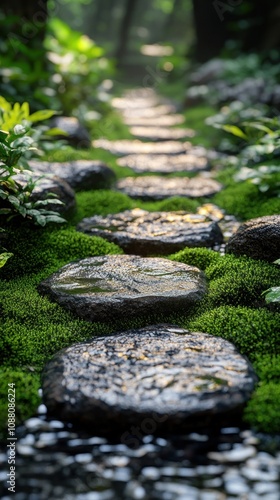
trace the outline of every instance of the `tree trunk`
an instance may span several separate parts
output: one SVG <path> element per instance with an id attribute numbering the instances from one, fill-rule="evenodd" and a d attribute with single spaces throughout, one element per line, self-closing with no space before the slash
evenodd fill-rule
<path id="1" fill-rule="evenodd" d="M 121 65 L 126 51 L 129 37 L 129 33 L 131 26 L 135 9 L 137 4 L 137 0 L 127 0 L 124 14 L 123 18 L 121 22 L 119 38 L 119 44 L 116 52 L 116 56 L 119 66 Z"/>

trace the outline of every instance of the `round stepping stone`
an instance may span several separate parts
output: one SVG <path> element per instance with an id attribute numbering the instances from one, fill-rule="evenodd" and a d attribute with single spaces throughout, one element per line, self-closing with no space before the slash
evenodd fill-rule
<path id="1" fill-rule="evenodd" d="M 226 248 L 226 253 L 232 253 L 238 256 L 245 255 L 255 259 L 265 260 L 271 262 L 272 262 L 280 258 L 280 215 L 272 215 L 249 220 L 242 225 L 227 243 Z"/>
<path id="2" fill-rule="evenodd" d="M 176 113 L 176 110 L 177 112 L 176 106 L 169 104 L 162 104 L 157 106 L 137 109 L 134 108 L 122 110 L 122 113 L 124 117 L 130 117 L 128 118 L 134 117 L 134 118 L 138 117 L 145 118 L 155 118 L 160 116 L 164 116 L 170 114 Z"/>
<path id="3" fill-rule="evenodd" d="M 149 95 L 151 96 L 142 97 L 138 96 L 132 97 L 134 96 L 130 96 L 119 98 L 113 98 L 111 102 L 112 106 L 117 109 L 122 110 L 131 109 L 135 109 L 150 108 L 158 105 L 159 103 L 159 99 L 154 95 Z"/>
<path id="4" fill-rule="evenodd" d="M 58 352 L 46 366 L 43 373 L 43 400 L 50 414 L 60 419 L 88 426 L 96 432 L 109 433 L 123 430 L 122 440 L 134 437 L 137 430 L 134 426 L 140 425 L 144 433 L 149 434 L 164 430 L 174 432 L 201 426 L 220 425 L 230 418 L 236 418 L 250 397 L 257 379 L 250 364 L 230 342 L 204 333 L 193 333 L 172 325 L 156 325 L 148 327 L 96 338 L 89 341 L 77 344 Z"/>
<path id="5" fill-rule="evenodd" d="M 119 166 L 131 168 L 135 173 L 144 173 L 146 172 L 162 174 L 171 174 L 177 172 L 186 172 L 190 173 L 194 172 L 207 170 L 209 166 L 208 158 L 199 155 L 191 150 L 185 154 L 173 155 L 147 155 L 143 154 L 135 155 L 129 155 L 116 160 Z"/>
<path id="6" fill-rule="evenodd" d="M 165 259 L 155 258 L 144 258 L 136 256 L 120 255 L 111 255 L 89 258 L 68 264 L 40 284 L 38 289 L 42 294 L 47 294 L 68 310 L 72 311 L 78 316 L 89 321 L 108 321 L 118 318 L 144 316 L 168 310 L 170 312 L 177 310 L 186 313 L 191 305 L 201 299 L 206 291 L 206 286 L 203 273 L 197 268 Z"/>
<path id="7" fill-rule="evenodd" d="M 30 161 L 29 165 L 32 170 L 44 173 L 50 173 L 66 180 L 71 187 L 76 190 L 107 189 L 115 182 L 116 177 L 113 171 L 104 164 L 98 161 L 78 160 L 79 161 L 65 162 L 48 162 Z"/>
<path id="8" fill-rule="evenodd" d="M 51 199 L 49 204 L 45 208 L 48 210 L 52 210 L 64 214 L 72 212 L 76 206 L 76 202 L 75 193 L 67 182 L 59 177 L 50 174 L 46 174 L 42 178 L 42 172 L 30 172 L 32 179 L 37 182 L 30 198 L 34 201 L 47 199 L 50 193 L 55 194 L 59 200 L 63 203 L 62 205 L 52 204 Z M 26 185 L 29 179 L 22 173 L 15 176 L 15 180 L 21 184 Z"/>
<path id="9" fill-rule="evenodd" d="M 183 115 L 174 114 L 172 115 L 160 116 L 156 118 L 126 117 L 124 120 L 127 126 L 132 126 L 156 127 L 169 127 L 177 125 L 184 123 L 185 119 Z"/>
<path id="10" fill-rule="evenodd" d="M 187 138 L 188 137 L 195 137 L 195 131 L 191 129 L 181 128 L 176 128 L 172 129 L 168 128 L 152 127 L 144 127 L 138 126 L 130 128 L 130 133 L 135 136 L 142 138 L 149 139 L 155 141 L 178 140 Z"/>
<path id="11" fill-rule="evenodd" d="M 92 236 L 100 236 L 119 245 L 127 253 L 133 253 L 146 256 L 152 254 L 167 255 L 180 250 L 186 247 L 211 247 L 217 244 L 221 244 L 223 240 L 223 236 L 217 222 L 207 221 L 205 217 L 193 214 L 189 214 L 184 212 L 155 212 L 151 213 L 140 209 L 134 209 L 106 217 L 98 216 L 83 219 L 77 227 L 78 230 Z"/>
<path id="12" fill-rule="evenodd" d="M 213 195 L 222 189 L 222 185 L 213 179 L 200 176 L 197 176 L 193 178 L 185 178 L 180 177 L 170 178 L 155 176 L 145 176 L 136 178 L 132 177 L 127 177 L 118 181 L 117 184 L 117 189 L 132 198 L 139 198 L 143 200 L 159 200 L 174 196 L 181 197 L 195 198 L 209 196 Z"/>
<path id="13" fill-rule="evenodd" d="M 171 155 L 184 153 L 193 146 L 188 142 L 183 143 L 178 141 L 169 141 L 157 143 L 142 142 L 138 140 L 126 140 L 110 141 L 106 139 L 99 139 L 93 141 L 93 147 L 105 149 L 113 154 L 121 156 L 123 155 L 136 154 L 166 154 Z"/>
<path id="14" fill-rule="evenodd" d="M 52 126 L 61 130 L 68 135 L 59 135 L 56 137 L 67 140 L 71 145 L 77 148 L 90 148 L 91 144 L 90 136 L 88 132 L 84 126 L 79 122 L 77 118 L 61 116 L 53 118 L 52 122 Z"/>

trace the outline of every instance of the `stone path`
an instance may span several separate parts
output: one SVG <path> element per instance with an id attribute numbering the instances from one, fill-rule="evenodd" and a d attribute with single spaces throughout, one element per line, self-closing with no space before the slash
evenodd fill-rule
<path id="1" fill-rule="evenodd" d="M 175 431 L 190 425 L 194 428 L 202 422 L 209 424 L 219 417 L 241 412 L 252 391 L 256 380 L 252 367 L 230 343 L 203 333 L 191 333 L 174 326 L 156 325 L 82 343 L 57 353 L 44 371 L 43 396 L 49 411 L 55 416 L 94 426 L 95 431 L 107 431 L 111 427 L 124 429 L 156 415 L 159 427 Z M 40 284 L 38 290 L 81 318 L 90 321 L 108 322 L 125 318 L 151 318 L 155 314 L 179 312 L 186 314 L 208 292 L 204 275 L 199 269 L 152 255 L 167 255 L 186 246 L 194 247 L 222 245 L 223 237 L 219 224 L 232 224 L 217 207 L 209 203 L 201 206 L 195 215 L 184 212 L 149 212 L 137 209 L 103 217 L 94 215 L 80 222 L 77 229 L 93 236 L 101 236 L 120 245 L 128 255 L 112 255 L 88 258 L 68 264 Z M 211 161 L 217 154 L 183 141 L 186 136 L 192 136 L 194 132 L 188 129 L 172 127 L 184 121 L 172 103 L 161 100 L 153 90 L 142 89 L 127 92 L 122 98 L 114 98 L 112 104 L 131 127 L 131 134 L 155 141 L 125 140 L 111 141 L 101 138 L 92 142 L 93 147 L 102 148 L 121 158 L 117 164 L 132 168 L 137 173 L 175 174 L 179 172 L 200 172 L 193 177 L 140 176 L 124 178 L 115 183 L 115 188 L 133 198 L 148 200 L 161 200 L 172 196 L 192 198 L 208 197 L 222 189 L 222 185 L 212 178 Z M 101 188 L 103 182 L 110 186 L 114 176 L 104 165 L 81 161 L 64 164 L 42 164 L 37 167 L 68 178 L 68 182 L 77 189 L 85 183 Z"/>

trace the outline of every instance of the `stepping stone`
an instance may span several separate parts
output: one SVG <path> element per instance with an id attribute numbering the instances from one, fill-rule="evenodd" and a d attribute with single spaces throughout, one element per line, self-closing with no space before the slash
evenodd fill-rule
<path id="1" fill-rule="evenodd" d="M 122 110 L 122 113 L 125 118 L 139 118 L 137 117 L 146 118 L 155 118 L 160 116 L 164 116 L 170 114 L 176 113 L 177 109 L 176 110 L 176 106 L 169 104 L 162 104 L 157 106 L 137 109 L 133 108 L 124 110 Z"/>
<path id="2" fill-rule="evenodd" d="M 77 118 L 71 117 L 60 116 L 52 119 L 52 126 L 60 129 L 67 134 L 67 136 L 58 134 L 58 138 L 64 139 L 68 141 L 70 145 L 76 148 L 91 148 L 91 142 L 89 133 L 83 125 L 79 122 Z"/>
<path id="3" fill-rule="evenodd" d="M 249 220 L 243 224 L 227 243 L 226 248 L 226 253 L 232 253 L 238 256 L 244 255 L 256 259 L 265 260 L 269 262 L 273 262 L 280 258 L 280 215 L 272 215 Z"/>
<path id="4" fill-rule="evenodd" d="M 135 155 L 129 155 L 116 160 L 119 166 L 131 168 L 135 173 L 145 173 L 147 172 L 161 174 L 170 174 L 178 172 L 187 172 L 189 173 L 207 170 L 209 167 L 208 157 L 198 156 L 194 147 L 194 151 L 190 149 L 186 154 L 172 155 L 147 155 L 143 154 Z"/>
<path id="5" fill-rule="evenodd" d="M 206 291 L 206 285 L 203 273 L 197 268 L 165 259 L 157 258 L 144 258 L 136 256 L 122 255 L 111 255 L 105 256 L 88 258 L 68 264 L 40 284 L 38 288 L 41 293 L 48 295 L 66 309 L 71 311 L 81 318 L 90 321 L 107 321 L 130 317 L 135 317 L 164 312 L 180 311 L 186 313 L 191 306 L 202 298 Z"/>
<path id="6" fill-rule="evenodd" d="M 126 117 L 124 120 L 125 124 L 129 126 L 133 126 L 156 127 L 169 127 L 177 125 L 184 123 L 185 119 L 183 115 L 175 114 L 172 115 L 160 116 L 156 118 Z"/>
<path id="7" fill-rule="evenodd" d="M 30 172 L 32 179 L 36 181 L 36 185 L 32 193 L 31 199 L 35 201 L 40 200 L 45 200 L 48 196 L 51 193 L 55 194 L 59 200 L 63 202 L 63 205 L 52 204 L 50 199 L 50 203 L 44 208 L 58 212 L 62 214 L 66 214 L 71 212 L 75 209 L 76 205 L 75 193 L 68 183 L 63 179 L 57 176 L 47 174 L 43 178 L 41 172 Z M 25 175 L 21 173 L 14 177 L 16 181 L 23 185 L 27 184 L 28 179 Z"/>
<path id="8" fill-rule="evenodd" d="M 149 139 L 155 141 L 178 140 L 187 138 L 188 137 L 195 137 L 195 131 L 191 129 L 181 128 L 176 128 L 172 129 L 168 128 L 152 127 L 144 127 L 138 126 L 130 128 L 130 133 L 135 136 L 142 138 Z"/>
<path id="9" fill-rule="evenodd" d="M 119 98 L 113 98 L 111 102 L 112 106 L 117 109 L 119 110 L 136 109 L 150 108 L 158 105 L 159 103 L 159 98 L 154 95 L 149 95 L 151 96 L 141 97 L 136 97 L 130 96 Z"/>
<path id="10" fill-rule="evenodd" d="M 83 219 L 77 227 L 77 230 L 92 236 L 100 236 L 119 245 L 127 253 L 147 256 L 152 254 L 167 255 L 175 252 L 187 247 L 212 247 L 217 244 L 221 244 L 223 240 L 223 235 L 217 223 L 212 221 L 207 221 L 206 217 L 201 216 L 184 212 L 154 212 L 152 213 L 139 209 L 125 211 L 121 213 L 105 217 L 99 216 L 95 216 Z"/>
<path id="11" fill-rule="evenodd" d="M 96 148 L 101 148 L 110 152 L 113 154 L 121 156 L 125 155 L 134 154 L 166 154 L 171 155 L 184 153 L 192 147 L 191 143 L 187 142 L 183 143 L 178 141 L 169 141 L 157 143 L 150 142 L 144 142 L 137 140 L 122 140 L 112 141 L 105 139 L 99 139 L 93 141 L 92 145 Z"/>
<path id="12" fill-rule="evenodd" d="M 118 181 L 116 185 L 117 189 L 132 198 L 139 198 L 143 200 L 159 200 L 174 196 L 181 197 L 196 198 L 200 197 L 211 196 L 218 192 L 222 189 L 222 185 L 216 181 L 210 178 L 199 176 L 193 178 L 179 177 L 170 178 L 155 176 L 145 176 L 141 177 L 127 177 Z"/>
<path id="13" fill-rule="evenodd" d="M 50 173 L 66 180 L 71 187 L 76 190 L 106 189 L 111 187 L 111 185 L 116 181 L 116 176 L 112 170 L 100 161 L 78 160 L 79 161 L 63 162 L 54 162 L 52 163 L 48 162 L 30 161 L 29 165 L 32 170 L 44 173 Z"/>
<path id="14" fill-rule="evenodd" d="M 180 432 L 185 429 L 194 430 L 199 427 L 220 426 L 241 416 L 242 409 L 252 394 L 257 378 L 250 363 L 237 350 L 234 345 L 227 341 L 204 333 L 192 333 L 174 325 L 154 325 L 148 327 L 95 338 L 66 348 L 57 353 L 44 368 L 42 380 L 43 400 L 50 415 L 61 420 L 70 421 L 90 428 L 99 433 L 125 432 L 120 437 L 122 442 L 138 442 L 136 432 L 139 424 L 144 434 L 153 434 L 159 431 Z"/>

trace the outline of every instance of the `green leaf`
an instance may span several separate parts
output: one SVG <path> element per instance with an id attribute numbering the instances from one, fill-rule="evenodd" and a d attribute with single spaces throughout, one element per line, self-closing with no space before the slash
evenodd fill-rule
<path id="1" fill-rule="evenodd" d="M 45 109 L 46 110 L 41 110 L 36 112 L 32 114 L 28 117 L 28 120 L 32 122 L 32 123 L 49 119 L 55 115 L 60 114 L 56 111 Z"/>
<path id="2" fill-rule="evenodd" d="M 274 263 L 280 265 L 280 259 L 278 259 L 274 261 Z"/>
<path id="3" fill-rule="evenodd" d="M 1 254 L 0 255 L 0 268 L 4 266 L 10 257 L 11 258 L 13 255 L 13 253 L 10 253 L 6 252 Z"/>
<path id="4" fill-rule="evenodd" d="M 266 302 L 269 303 L 276 302 L 280 302 L 280 287 L 273 287 L 271 288 L 265 292 L 263 293 L 266 293 L 265 298 Z"/>
<path id="5" fill-rule="evenodd" d="M 221 128 L 227 132 L 231 133 L 232 135 L 236 136 L 245 140 L 248 140 L 248 136 L 238 127 L 234 125 L 223 125 Z"/>

